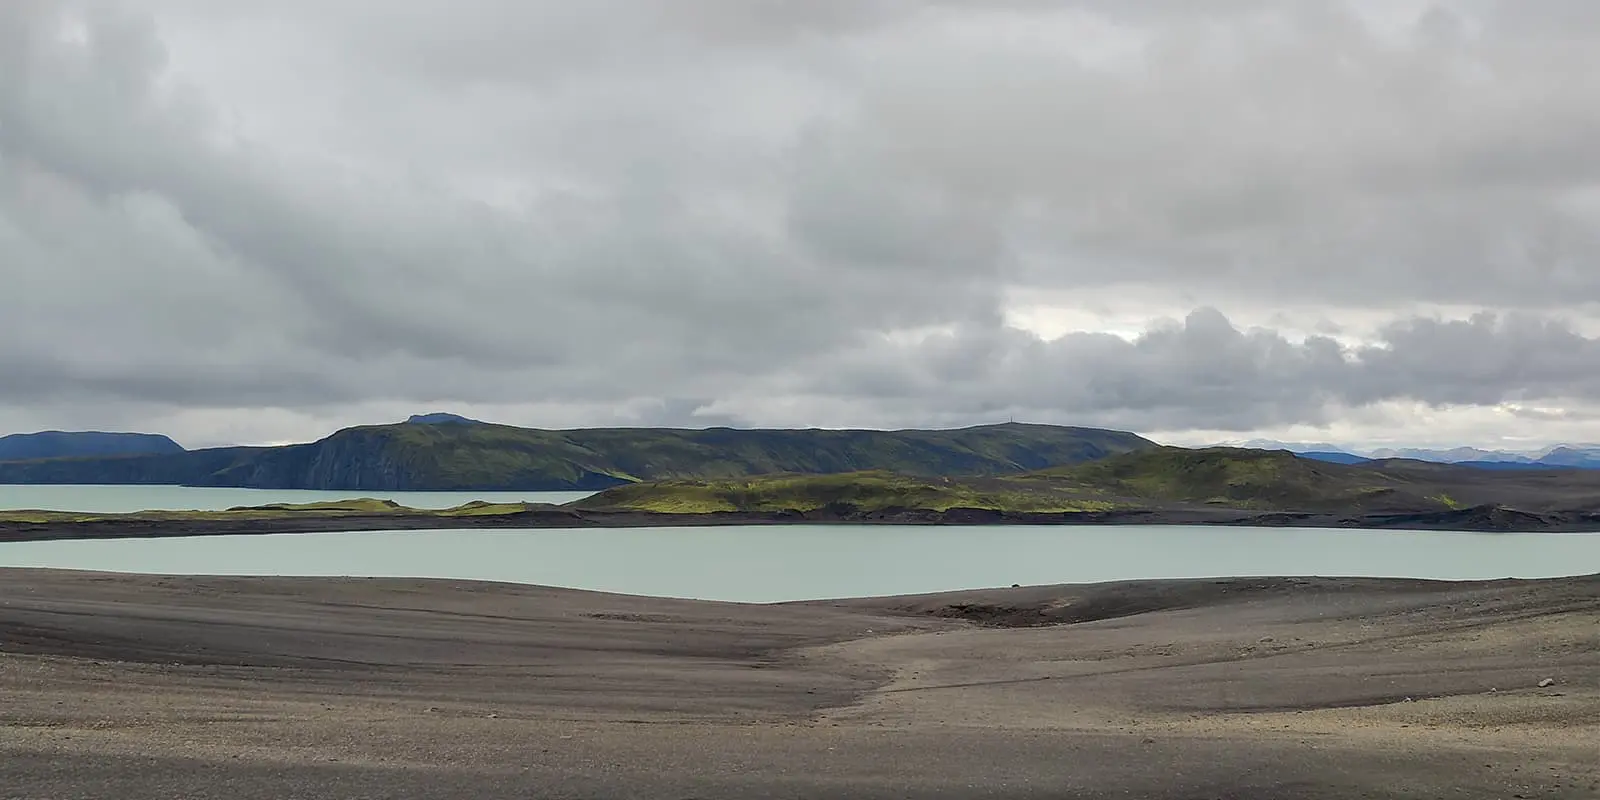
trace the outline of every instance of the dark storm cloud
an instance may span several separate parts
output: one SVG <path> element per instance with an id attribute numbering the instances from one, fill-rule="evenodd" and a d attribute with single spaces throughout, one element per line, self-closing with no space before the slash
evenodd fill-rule
<path id="1" fill-rule="evenodd" d="M 1597 402 L 1593 333 L 1567 324 L 1600 300 L 1600 20 L 1590 3 L 941 2 L 909 0 L 380 3 L 376 1 L 23 0 L 0 8 L 0 427 L 59 405 L 81 426 L 117 407 L 318 409 L 365 403 L 552 405 L 650 422 L 959 423 L 1026 408 L 1051 417 L 1172 430 L 1336 422 L 1352 408 L 1393 401 L 1472 407 L 1543 399 Z M 1164 292 L 1205 310 L 1130 338 L 1085 329 L 1050 341 L 1007 325 L 1008 303 L 1035 291 L 1087 309 L 1112 298 Z M 1342 340 L 1245 326 L 1283 303 L 1310 310 Z M 1422 303 L 1460 304 L 1456 319 L 1418 315 Z"/>

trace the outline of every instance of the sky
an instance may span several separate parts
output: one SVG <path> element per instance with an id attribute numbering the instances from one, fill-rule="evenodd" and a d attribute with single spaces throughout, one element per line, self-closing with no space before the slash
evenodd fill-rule
<path id="1" fill-rule="evenodd" d="M 1260 437 L 1366 446 L 1466 444 L 1513 448 L 1600 439 L 1600 7 L 1592 0 L 1305 0 L 451 0 L 5 0 L 0 3 L 0 433 L 55 428 L 160 431 L 190 446 L 313 440 L 337 428 L 441 410 L 522 426 L 948 427 L 1015 420 L 1121 428 L 1180 445 Z"/>

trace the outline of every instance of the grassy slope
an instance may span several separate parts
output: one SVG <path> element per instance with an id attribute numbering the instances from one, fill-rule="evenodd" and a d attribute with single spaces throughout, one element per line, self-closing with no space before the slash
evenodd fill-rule
<path id="1" fill-rule="evenodd" d="M 1390 507 L 1438 509 L 1446 506 L 1409 490 L 1403 482 L 1373 471 L 1299 459 L 1287 453 L 1226 449 L 1188 450 L 1161 448 L 1075 465 L 987 479 L 925 479 L 879 472 L 826 476 L 784 475 L 712 482 L 679 481 L 619 487 L 579 502 L 580 507 L 682 512 L 812 510 L 832 504 L 847 504 L 864 510 L 967 507 L 1019 511 L 1088 511 L 1156 505 L 1207 505 L 1264 510 L 1371 510 Z"/>
<path id="2" fill-rule="evenodd" d="M 784 475 L 717 481 L 676 481 L 618 487 L 572 504 L 581 509 L 622 509 L 670 513 L 810 511 L 832 506 L 845 506 L 867 511 L 901 508 L 944 510 L 959 507 L 1034 512 L 1107 511 L 1116 506 L 1088 491 L 1010 478 L 922 478 L 877 471 L 826 475 Z"/>
<path id="3" fill-rule="evenodd" d="M 1134 434 L 1093 429 L 1011 424 L 942 431 L 900 431 L 608 429 L 552 431 L 493 425 L 400 425 L 348 428 L 315 443 L 253 450 L 200 451 L 180 457 L 0 463 L 0 483 L 139 483 L 172 482 L 220 486 L 378 490 L 598 489 L 637 481 L 681 479 L 727 479 L 774 473 L 826 474 L 878 469 L 912 475 L 999 475 L 1071 463 L 1153 446 Z"/>
<path id="4" fill-rule="evenodd" d="M 1289 452 L 1225 448 L 1190 449 L 1162 448 L 1137 455 L 1035 472 L 1034 479 L 1046 482 L 1059 481 L 1096 488 L 1110 495 L 1149 502 L 1208 505 L 1257 510 L 1335 511 L 1446 510 L 1455 506 L 1446 493 L 1427 484 L 1405 480 L 1376 469 L 1299 458 Z"/>
<path id="5" fill-rule="evenodd" d="M 1221 507 L 1246 510 L 1345 513 L 1431 512 L 1495 503 L 1533 510 L 1588 510 L 1600 506 L 1600 473 L 1507 473 L 1401 462 L 1343 465 L 1298 458 L 1290 453 L 1222 448 L 1196 450 L 1157 448 L 1082 464 L 993 478 L 930 479 L 872 473 L 820 477 L 791 475 L 708 482 L 678 481 L 615 488 L 578 502 L 578 508 L 684 512 L 810 510 L 843 503 L 864 510 L 967 507 L 1016 511 L 1094 511 L 1127 508 Z"/>

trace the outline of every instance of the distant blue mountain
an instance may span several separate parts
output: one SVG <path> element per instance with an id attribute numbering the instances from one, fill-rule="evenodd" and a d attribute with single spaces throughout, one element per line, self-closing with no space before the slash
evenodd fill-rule
<path id="1" fill-rule="evenodd" d="M 1362 455 L 1330 445 L 1319 447 L 1265 440 L 1252 440 L 1234 446 L 1263 450 L 1288 450 L 1303 458 L 1332 463 L 1351 465 L 1381 460 L 1400 459 L 1452 464 L 1488 470 L 1600 469 L 1600 445 L 1557 445 L 1535 452 L 1492 451 L 1469 447 L 1442 449 L 1409 448 L 1401 449 L 1378 449 Z"/>
<path id="2" fill-rule="evenodd" d="M 1296 454 L 1302 458 L 1338 464 L 1358 464 L 1370 462 L 1371 459 L 1341 451 L 1306 451 Z"/>
<path id="3" fill-rule="evenodd" d="M 1516 454 L 1500 454 L 1507 457 L 1490 460 L 1466 460 L 1451 462 L 1463 466 L 1494 470 L 1600 469 L 1600 448 L 1589 446 L 1557 445 L 1542 451 L 1518 458 L 1513 458 Z"/>
<path id="4" fill-rule="evenodd" d="M 449 424 L 467 424 L 471 425 L 484 424 L 480 421 L 451 413 L 437 412 L 412 416 L 407 420 L 407 424 L 426 424 L 430 425 Z"/>
<path id="5" fill-rule="evenodd" d="M 182 446 L 163 434 L 45 431 L 36 433 L 11 434 L 0 438 L 0 461 L 13 461 L 71 457 L 83 457 L 157 455 L 187 452 Z"/>
<path id="6" fill-rule="evenodd" d="M 1538 459 L 1537 463 L 1553 466 L 1592 469 L 1600 468 L 1600 448 L 1565 446 L 1559 446 L 1551 449 Z"/>
<path id="7" fill-rule="evenodd" d="M 1311 453 L 1338 453 L 1351 454 L 1348 450 L 1332 443 L 1322 442 L 1287 442 L 1260 438 L 1242 441 L 1221 442 L 1217 446 L 1262 450 L 1286 450 L 1297 454 L 1304 455 Z"/>
<path id="8" fill-rule="evenodd" d="M 1492 451 L 1471 447 L 1458 447 L 1449 449 L 1404 448 L 1400 449 L 1380 449 L 1372 451 L 1369 456 L 1374 459 L 1402 459 L 1417 460 L 1441 463 L 1488 462 L 1529 463 L 1535 461 L 1533 457 L 1526 454 L 1503 451 Z"/>

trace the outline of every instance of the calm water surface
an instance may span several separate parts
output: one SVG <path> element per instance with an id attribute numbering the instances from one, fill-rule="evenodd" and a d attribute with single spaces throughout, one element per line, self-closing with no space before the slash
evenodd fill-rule
<path id="1" fill-rule="evenodd" d="M 414 492 L 275 490 L 170 486 L 88 485 L 0 485 L 0 510 L 18 509 L 115 513 L 149 510 L 220 510 L 240 506 L 254 506 L 275 503 L 305 503 L 361 497 L 389 499 L 414 508 L 449 508 L 475 500 L 494 502 L 532 502 L 565 503 L 588 496 L 591 492 Z"/>
<path id="2" fill-rule="evenodd" d="M 137 540 L 0 543 L 0 565 L 180 574 L 419 577 L 495 580 L 648 595 L 756 602 L 910 593 L 1001 586 L 1133 579 L 1263 575 L 1404 577 L 1462 579 L 1558 577 L 1600 572 L 1600 534 L 1505 534 L 1158 526 L 943 527 L 839 525 L 516 531 L 431 531 L 207 537 Z"/>

